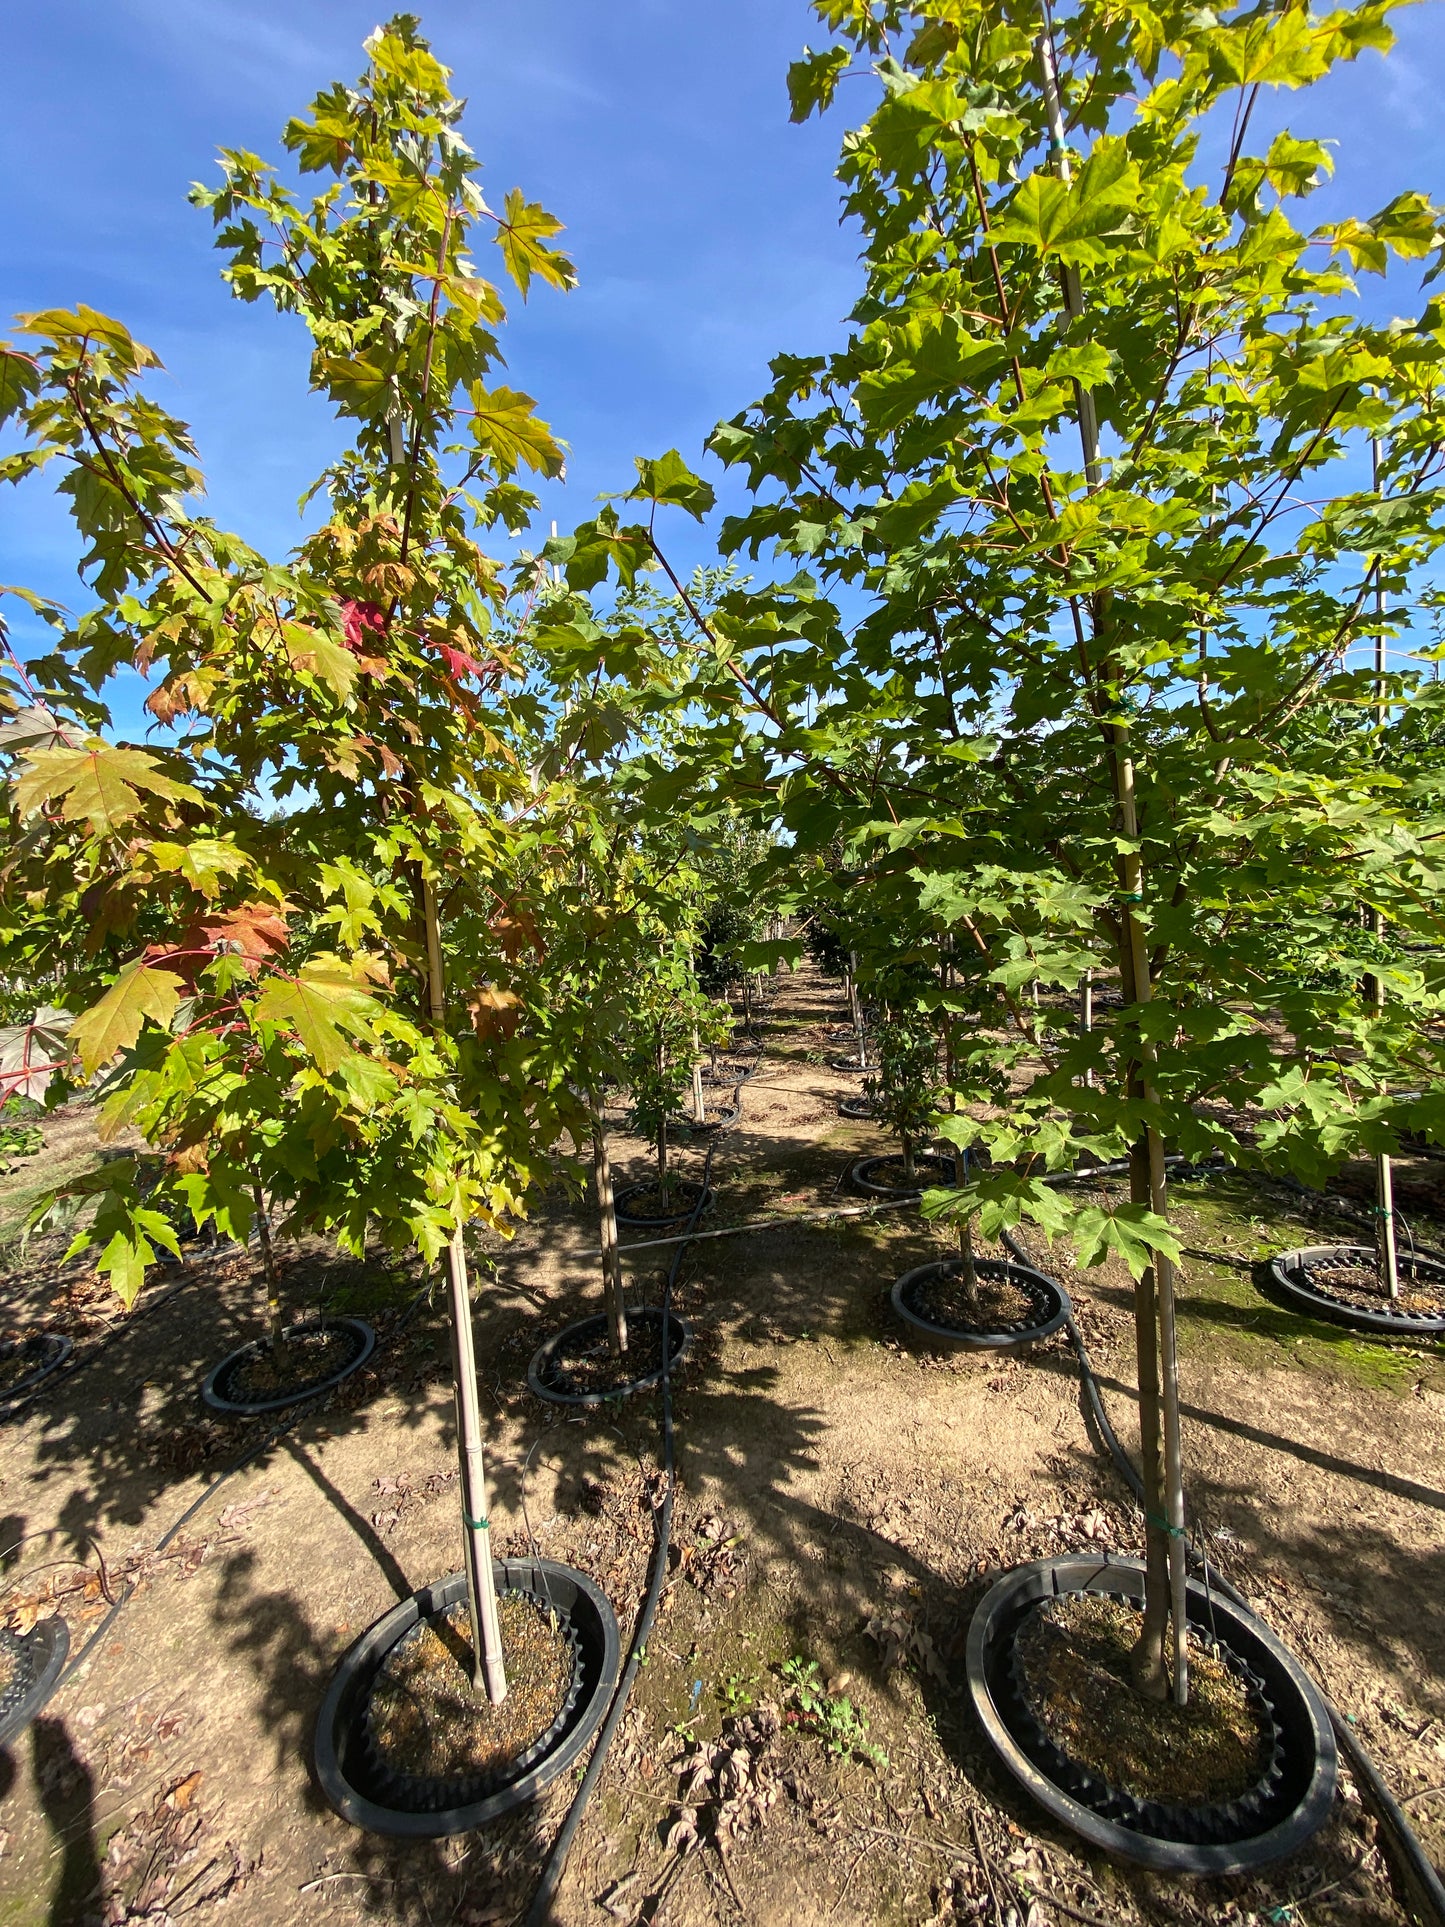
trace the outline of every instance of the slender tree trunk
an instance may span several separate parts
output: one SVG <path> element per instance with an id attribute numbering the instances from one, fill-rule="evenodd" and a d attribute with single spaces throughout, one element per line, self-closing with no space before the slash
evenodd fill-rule
<path id="1" fill-rule="evenodd" d="M 626 1354 L 629 1342 L 626 1307 L 622 1281 L 614 1193 L 604 1123 L 599 1102 L 594 1094 L 589 1093 L 589 1103 L 605 1299 L 611 1348 L 615 1356 Z"/>
<path id="2" fill-rule="evenodd" d="M 974 1254 L 971 1216 L 960 1220 L 958 1233 L 959 1245 L 960 1270 L 967 1302 L 972 1306 L 977 1304 L 978 1282 Z M 961 1182 L 960 1155 L 955 1155 L 955 1172 L 956 1182 Z"/>
<path id="3" fill-rule="evenodd" d="M 914 1142 L 911 1136 L 904 1134 L 902 1138 L 902 1156 L 905 1184 L 911 1184 L 914 1178 L 916 1166 Z"/>
<path id="4" fill-rule="evenodd" d="M 1187 1582 L 1173 1262 L 1159 1253 L 1136 1291 L 1136 1340 L 1140 1379 L 1141 1441 L 1152 1436 L 1155 1463 L 1162 1434 L 1164 1505 L 1157 1505 L 1157 1484 L 1146 1471 L 1146 1623 L 1135 1658 L 1136 1681 L 1143 1692 L 1164 1696 L 1161 1607 L 1166 1596 L 1172 1631 L 1174 1700 L 1182 1707 L 1188 1698 Z M 1116 722 L 1104 725 L 1124 853 L 1118 858 L 1119 900 L 1116 911 L 1121 969 L 1128 1002 L 1136 1007 L 1150 1002 L 1152 987 L 1144 934 L 1133 907 L 1142 903 L 1144 881 L 1128 725 Z M 1160 1217 L 1167 1217 L 1164 1151 L 1157 1127 L 1151 1123 L 1131 1157 L 1131 1193 Z M 1059 93 L 1050 18 L 1046 4 L 1038 47 L 1053 156 L 1060 180 L 1070 181 L 1065 128 Z M 1092 393 L 1075 380 L 1075 400 L 1087 488 L 1092 495 L 1100 485 L 1098 420 Z M 1152 1047 L 1141 1040 L 1127 1076 L 1149 1109 L 1155 1109 Z M 1065 264 L 1060 271 L 1064 308 L 1071 321 L 1084 312 L 1078 270 Z M 1096 638 L 1108 625 L 1109 591 L 1095 598 L 1093 614 Z"/>
<path id="5" fill-rule="evenodd" d="M 1090 967 L 1085 972 L 1080 984 L 1080 1032 L 1087 1037 L 1093 1030 L 1093 971 Z M 1093 1069 L 1086 1069 L 1084 1080 L 1086 1088 L 1092 1088 L 1094 1082 Z"/>
<path id="6" fill-rule="evenodd" d="M 252 1192 L 265 1289 L 269 1340 L 273 1354 L 279 1354 L 284 1347 L 282 1313 L 279 1285 L 279 1272 L 270 1235 L 269 1217 L 259 1181 L 253 1181 Z"/>
<path id="7" fill-rule="evenodd" d="M 857 952 L 850 950 L 849 956 L 850 962 L 847 984 L 851 1017 L 855 1032 L 858 1066 L 860 1070 L 866 1068 L 864 1021 L 857 985 Z"/>
<path id="8" fill-rule="evenodd" d="M 1391 1302 L 1399 1298 L 1398 1258 L 1394 1217 L 1392 1164 L 1388 1154 L 1380 1154 L 1376 1161 L 1377 1197 L 1377 1242 L 1378 1260 Z M 1382 737 L 1387 717 L 1385 698 L 1386 646 L 1383 625 L 1387 605 L 1385 592 L 1377 563 L 1375 598 L 1377 619 L 1380 623 L 1375 640 L 1376 716 Z M 1383 1015 L 1385 1000 L 1384 977 L 1377 975 L 1370 979 L 1377 1018 Z M 1381 463 L 1381 446 L 1378 440 L 1372 440 L 1372 485 L 1375 493 L 1379 494 Z M 1384 935 L 1384 915 L 1376 908 L 1371 914 L 1372 930 L 1378 939 Z"/>
<path id="9" fill-rule="evenodd" d="M 692 1077 L 693 1120 L 700 1125 L 705 1121 L 705 1106 L 702 1081 L 702 1073 L 698 1027 L 693 1025 L 693 1054 Z"/>
<path id="10" fill-rule="evenodd" d="M 490 1524 L 480 1410 L 477 1387 L 472 1317 L 462 1223 L 458 1222 L 447 1248 L 447 1259 L 465 1567 L 472 1638 L 474 1690 L 486 1692 L 491 1703 L 500 1703 L 507 1695 L 489 1534 Z M 422 905 L 426 939 L 428 1009 L 433 1026 L 440 1032 L 445 1022 L 445 996 L 439 921 L 434 891 L 429 883 L 422 881 Z"/>

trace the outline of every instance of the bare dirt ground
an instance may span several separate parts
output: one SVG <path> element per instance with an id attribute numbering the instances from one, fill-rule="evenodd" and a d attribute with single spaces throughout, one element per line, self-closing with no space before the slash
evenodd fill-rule
<path id="1" fill-rule="evenodd" d="M 700 1242 L 684 1261 L 681 1301 L 699 1336 L 676 1397 L 680 1479 L 670 1580 L 637 1689 L 576 1845 L 556 1910 L 557 1922 L 823 1922 L 1368 1923 L 1403 1921 L 1371 1823 L 1346 1777 L 1329 1825 L 1306 1852 L 1249 1882 L 1174 1883 L 1109 1865 L 1051 1828 L 994 1764 L 968 1710 L 960 1660 L 970 1609 L 999 1568 L 1054 1551 L 1139 1544 L 1137 1513 L 1086 1432 L 1074 1359 L 1062 1336 L 1026 1359 L 989 1362 L 912 1350 L 889 1316 L 888 1285 L 946 1241 L 910 1211 Z M 311 1729 L 332 1668 L 353 1637 L 397 1598 L 459 1564 L 446 1330 L 421 1273 L 295 1250 L 287 1284 L 297 1312 L 321 1304 L 371 1316 L 383 1338 L 370 1367 L 290 1430 L 207 1417 L 196 1393 L 208 1366 L 261 1327 L 249 1259 L 237 1253 L 158 1275 L 131 1318 L 40 1246 L 0 1283 L 0 1323 L 73 1334 L 73 1366 L 0 1429 L 0 1558 L 13 1622 L 60 1609 L 85 1663 L 0 1764 L 0 1923 L 299 1922 L 509 1923 L 521 1919 L 574 1781 L 487 1834 L 419 1846 L 359 1835 L 325 1808 L 309 1773 Z M 1352 1233 L 1324 1208 L 1238 1181 L 1180 1184 L 1176 1195 L 1191 1255 L 1181 1310 L 1191 1504 L 1224 1567 L 1349 1714 L 1438 1859 L 1445 1854 L 1445 1378 L 1439 1349 L 1378 1344 L 1294 1316 L 1259 1293 L 1252 1271 L 1263 1251 Z M 564 1185 L 480 1273 L 476 1329 L 501 1552 L 540 1549 L 591 1571 L 611 1594 L 626 1636 L 646 1583 L 659 1459 L 656 1403 L 637 1400 L 580 1423 L 525 1391 L 525 1364 L 541 1338 L 600 1299 L 591 1212 Z M 887 1147 L 877 1130 L 836 1116 L 852 1080 L 825 1069 L 842 990 L 803 971 L 782 981 L 767 1024 L 769 1050 L 715 1159 L 710 1229 L 827 1205 L 851 1156 Z M 1133 1436 L 1128 1280 L 1110 1268 L 1067 1280 L 1120 1434 Z M 0 1222 L 49 1175 L 94 1155 L 83 1112 L 47 1123 L 48 1148 L 0 1187 Z M 867 1718 L 867 1733 L 801 1721 L 782 1669 L 799 1658 Z M 1403 1174 L 1422 1221 L 1440 1215 L 1431 1164 Z M 628 1260 L 636 1295 L 656 1299 L 667 1252 Z M 618 1181 L 646 1172 L 618 1119 Z"/>

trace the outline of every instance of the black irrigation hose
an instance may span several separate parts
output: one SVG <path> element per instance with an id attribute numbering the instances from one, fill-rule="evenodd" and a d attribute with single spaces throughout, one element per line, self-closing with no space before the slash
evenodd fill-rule
<path id="1" fill-rule="evenodd" d="M 1445 1886 L 1401 1806 L 1397 1802 L 1349 1722 L 1316 1679 L 1316 1685 L 1363 1796 L 1392 1841 L 1417 1913 L 1434 1927 L 1445 1927 Z M 1145 1504 L 1143 1479 L 1110 1423 L 1083 1339 L 1072 1315 L 1065 1324 L 1075 1351 L 1088 1407 L 1109 1457 L 1141 1508 Z M 1195 1547 L 1186 1543 L 1186 1558 L 1210 1586 L 1246 1612 L 1258 1616 L 1247 1598 Z M 1001 1240 L 1018 1263 L 1031 1263 L 1031 1259 L 1006 1228 Z"/>
<path id="2" fill-rule="evenodd" d="M 317 1407 L 315 1398 L 299 1403 L 285 1419 L 272 1426 L 266 1436 L 222 1468 L 157 1541 L 151 1556 L 162 1554 L 195 1515 L 199 1513 L 223 1485 L 271 1449 Z M 117 1617 L 136 1591 L 128 1581 L 97 1627 L 62 1672 L 55 1688 L 58 1693 L 72 1678 L 111 1629 Z M 403 1333 L 432 1289 L 430 1283 L 414 1294 L 385 1338 L 378 1338 L 378 1351 L 392 1343 Z M 327 1395 L 336 1387 L 327 1387 Z"/>
<path id="3" fill-rule="evenodd" d="M 664 1496 L 654 1514 L 655 1548 L 648 1590 L 632 1634 L 627 1661 L 588 1766 L 552 1848 L 523 1927 L 547 1927 L 575 1837 L 599 1779 L 641 1665 L 668 1569 L 675 1484 L 674 1434 L 668 1337 L 671 1314 L 671 1295 L 696 1223 L 707 1201 L 707 1188 L 713 1161 L 726 1127 L 711 1138 L 704 1165 L 699 1195 L 669 1267 L 662 1298 L 662 1401 Z M 756 1072 L 755 1064 L 734 1085 L 734 1096 Z"/>

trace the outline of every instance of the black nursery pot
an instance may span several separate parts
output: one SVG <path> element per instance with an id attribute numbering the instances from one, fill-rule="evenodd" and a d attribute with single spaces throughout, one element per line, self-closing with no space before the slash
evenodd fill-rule
<path id="1" fill-rule="evenodd" d="M 860 1065 L 855 1054 L 847 1056 L 831 1056 L 826 1060 L 829 1068 L 841 1074 L 864 1074 L 877 1070 L 876 1061 L 868 1060 Z"/>
<path id="2" fill-rule="evenodd" d="M 38 1621 L 29 1633 L 23 1636 L 0 1627 L 0 1646 L 12 1654 L 15 1662 L 12 1677 L 0 1695 L 0 1746 L 6 1745 L 29 1725 L 56 1691 L 69 1651 L 69 1634 L 65 1622 L 57 1616 Z"/>
<path id="3" fill-rule="evenodd" d="M 669 1132 L 685 1133 L 696 1136 L 705 1136 L 726 1128 L 735 1123 L 740 1113 L 738 1105 L 724 1105 L 716 1107 L 701 1123 L 684 1114 L 668 1120 Z"/>
<path id="4" fill-rule="evenodd" d="M 955 1166 L 952 1157 L 933 1152 L 919 1152 L 914 1159 L 918 1180 L 915 1184 L 892 1181 L 885 1176 L 885 1167 L 901 1163 L 900 1153 L 888 1153 L 869 1156 L 855 1162 L 848 1171 L 848 1182 L 852 1190 L 864 1196 L 893 1199 L 920 1196 L 926 1188 L 952 1187 L 955 1181 Z"/>
<path id="5" fill-rule="evenodd" d="M 656 1188 L 654 1181 L 628 1186 L 615 1195 L 615 1212 L 617 1223 L 630 1229 L 664 1230 L 686 1222 L 698 1208 L 705 1208 L 711 1199 L 711 1191 L 692 1181 L 676 1180 L 670 1187 L 676 1201 L 676 1208 L 665 1216 L 643 1216 L 628 1210 L 628 1200 L 640 1197 Z"/>
<path id="6" fill-rule="evenodd" d="M 854 1121 L 865 1121 L 874 1118 L 877 1113 L 877 1100 L 866 1095 L 848 1095 L 839 1100 L 837 1109 L 840 1116 Z"/>
<path id="7" fill-rule="evenodd" d="M 231 1352 L 212 1369 L 202 1385 L 201 1396 L 210 1408 L 232 1416 L 255 1415 L 277 1410 L 306 1401 L 346 1380 L 365 1364 L 376 1347 L 376 1333 L 366 1321 L 349 1317 L 307 1319 L 284 1329 L 283 1338 L 287 1339 L 320 1330 L 341 1330 L 351 1335 L 352 1351 L 344 1363 L 318 1379 L 297 1384 L 273 1396 L 260 1399 L 241 1397 L 234 1389 L 236 1375 L 242 1363 L 268 1348 L 270 1339 L 257 1339 Z"/>
<path id="8" fill-rule="evenodd" d="M 527 1374 L 528 1386 L 535 1395 L 551 1403 L 581 1408 L 593 1408 L 650 1390 L 662 1382 L 662 1366 L 605 1389 L 579 1390 L 568 1375 L 567 1359 L 599 1347 L 606 1349 L 610 1340 L 607 1314 L 598 1314 L 572 1324 L 544 1343 L 532 1357 Z M 692 1345 L 693 1331 L 688 1321 L 668 1313 L 668 1372 L 676 1372 Z M 663 1316 L 661 1307 L 644 1307 L 628 1312 L 629 1331 L 633 1334 L 646 1327 L 661 1328 Z"/>
<path id="9" fill-rule="evenodd" d="M 317 1720 L 314 1763 L 324 1797 L 341 1817 L 370 1832 L 393 1838 L 437 1838 L 482 1827 L 530 1801 L 575 1764 L 598 1728 L 615 1689 L 621 1662 L 617 1623 L 606 1597 L 586 1574 L 549 1560 L 507 1559 L 493 1564 L 498 1592 L 519 1591 L 554 1607 L 573 1653 L 573 1679 L 566 1704 L 554 1725 L 483 1790 L 474 1779 L 417 1779 L 392 1773 L 379 1763 L 368 1736 L 366 1714 L 374 1681 L 388 1655 L 419 1620 L 441 1614 L 466 1596 L 465 1574 L 459 1573 L 415 1593 L 374 1623 L 348 1650 L 334 1674 Z"/>
<path id="10" fill-rule="evenodd" d="M 1255 1787 L 1231 1803 L 1192 1808 L 1140 1801 L 1104 1782 L 1060 1752 L 1027 1707 L 1015 1681 L 1014 1657 L 1019 1637 L 1035 1606 L 1049 1598 L 1091 1591 L 1139 1603 L 1145 1594 L 1142 1567 L 1105 1556 L 1063 1556 L 1008 1571 L 983 1597 L 970 1624 L 966 1657 L 967 1680 L 976 1715 L 1005 1767 L 1050 1816 L 1111 1855 L 1167 1874 L 1223 1875 L 1249 1872 L 1297 1850 L 1317 1832 L 1328 1816 L 1336 1785 L 1336 1744 L 1321 1695 L 1300 1666 L 1257 1618 L 1191 1580 L 1188 1589 L 1189 1623 L 1215 1639 L 1224 1655 L 1246 1670 L 1275 1727 L 1273 1755 Z"/>
<path id="11" fill-rule="evenodd" d="M 64 1365 L 73 1353 L 73 1339 L 60 1333 L 40 1331 L 5 1343 L 0 1349 L 0 1362 L 20 1361 L 26 1369 L 0 1394 L 0 1411 L 14 1402 L 25 1398 Z"/>
<path id="12" fill-rule="evenodd" d="M 919 1266 L 898 1278 L 889 1295 L 895 1313 L 912 1331 L 936 1346 L 975 1351 L 1008 1352 L 1042 1341 L 1060 1329 L 1071 1314 L 1071 1301 L 1061 1285 L 1046 1275 L 1022 1265 L 979 1257 L 974 1262 L 976 1276 L 985 1280 L 1004 1280 L 1017 1286 L 1029 1300 L 1029 1310 L 1021 1320 L 993 1331 L 944 1324 L 928 1316 L 919 1306 L 919 1296 L 931 1281 L 958 1271 L 958 1260 L 946 1259 Z"/>
<path id="13" fill-rule="evenodd" d="M 1373 1267 L 1378 1263 L 1375 1249 L 1362 1246 L 1304 1247 L 1281 1254 L 1268 1263 L 1270 1284 L 1295 1309 L 1355 1329 L 1389 1335 L 1418 1337 L 1445 1333 L 1445 1313 L 1412 1312 L 1402 1309 L 1377 1311 L 1356 1305 L 1334 1294 L 1313 1275 L 1330 1265 L 1355 1263 Z M 1445 1291 L 1445 1264 L 1421 1257 L 1413 1261 L 1415 1269 L 1431 1284 Z M 1402 1290 L 1408 1290 L 1411 1261 L 1402 1256 L 1399 1265 Z"/>

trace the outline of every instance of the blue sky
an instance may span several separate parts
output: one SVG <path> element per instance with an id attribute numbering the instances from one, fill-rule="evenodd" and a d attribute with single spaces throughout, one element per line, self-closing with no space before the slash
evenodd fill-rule
<path id="1" fill-rule="evenodd" d="M 512 384 L 527 390 L 572 449 L 567 485 L 548 491 L 544 515 L 566 529 L 589 513 L 598 491 L 627 485 L 633 455 L 677 446 L 694 459 L 708 429 L 762 391 L 772 353 L 821 351 L 836 342 L 858 283 L 855 236 L 839 226 L 832 170 L 845 115 L 789 125 L 784 71 L 805 40 L 823 36 L 802 0 L 478 0 L 442 0 L 421 9 L 426 32 L 470 103 L 466 127 L 494 199 L 516 184 L 563 218 L 582 284 L 569 298 L 538 288 L 526 308 L 515 302 L 505 342 Z M 339 440 L 328 410 L 305 390 L 306 345 L 299 326 L 233 301 L 217 275 L 208 219 L 185 203 L 190 181 L 213 178 L 216 147 L 241 144 L 276 159 L 281 125 L 323 85 L 361 70 L 360 42 L 378 19 L 375 0 L 8 0 L 6 112 L 0 122 L 0 312 L 84 302 L 117 315 L 167 363 L 161 398 L 195 426 L 215 517 L 273 553 L 290 547 L 300 531 L 294 503 Z M 1445 39 L 1434 0 L 1398 15 L 1399 48 L 1387 63 L 1369 54 L 1305 96 L 1266 101 L 1258 122 L 1341 142 L 1338 175 L 1314 200 L 1315 218 L 1371 212 L 1407 186 L 1445 198 Z M 83 606 L 70 530 L 51 499 L 34 487 L 0 497 L 0 576 Z M 1372 308 L 1413 310 L 1410 286 L 1364 288 Z M 706 538 L 678 527 L 682 559 L 702 559 Z M 856 81 L 843 109 L 861 116 L 872 90 Z"/>

